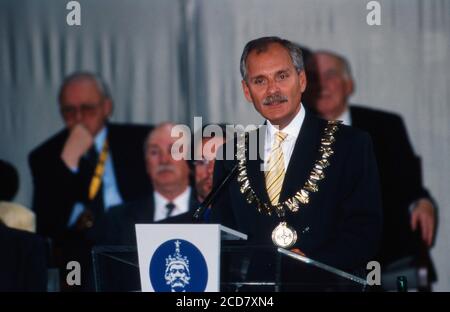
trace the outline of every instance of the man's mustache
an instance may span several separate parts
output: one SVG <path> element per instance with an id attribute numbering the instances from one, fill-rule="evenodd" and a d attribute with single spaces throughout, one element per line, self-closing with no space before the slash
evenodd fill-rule
<path id="1" fill-rule="evenodd" d="M 286 102 L 288 99 L 288 97 L 283 95 L 279 93 L 275 93 L 277 94 L 271 95 L 269 96 L 264 99 L 263 104 L 266 105 L 273 104 L 271 103 L 278 102 Z"/>
<path id="2" fill-rule="evenodd" d="M 159 165 L 156 169 L 156 173 L 158 174 L 164 171 L 176 172 L 174 171 L 176 171 L 174 166 L 172 165 Z"/>

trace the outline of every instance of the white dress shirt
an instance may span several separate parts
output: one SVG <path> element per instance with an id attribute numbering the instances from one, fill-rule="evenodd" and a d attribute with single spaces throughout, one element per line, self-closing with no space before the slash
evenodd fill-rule
<path id="1" fill-rule="evenodd" d="M 176 216 L 189 211 L 189 201 L 191 194 L 191 188 L 192 187 L 188 186 L 185 191 L 178 196 L 174 200 L 170 201 L 163 196 L 163 195 L 156 191 L 154 191 L 154 201 L 155 205 L 154 214 L 154 221 L 156 222 L 164 219 L 170 217 Z M 170 215 L 167 217 L 167 210 L 166 205 L 171 201 L 175 206 Z"/>
<path id="2" fill-rule="evenodd" d="M 341 120 L 344 125 L 351 126 L 352 124 L 351 116 L 349 107 L 347 105 L 344 111 L 343 111 L 341 115 L 336 118 L 336 120 Z"/>
<path id="3" fill-rule="evenodd" d="M 280 131 L 288 135 L 281 145 L 283 151 L 285 172 L 287 168 L 293 152 L 294 147 L 302 125 L 305 117 L 305 110 L 302 104 L 300 104 L 300 110 L 291 122 L 283 129 Z M 267 120 L 267 124 L 265 137 L 264 154 L 264 162 L 265 168 L 267 168 L 267 164 L 275 137 L 275 135 L 279 130 Z"/>

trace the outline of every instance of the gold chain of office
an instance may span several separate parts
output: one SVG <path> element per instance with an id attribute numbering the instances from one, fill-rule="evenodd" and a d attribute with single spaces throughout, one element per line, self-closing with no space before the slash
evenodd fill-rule
<path id="1" fill-rule="evenodd" d="M 325 179 L 325 174 L 324 169 L 330 165 L 329 159 L 334 153 L 332 146 L 335 141 L 334 135 L 338 129 L 342 121 L 329 121 L 321 138 L 319 150 L 320 155 L 319 159 L 315 161 L 314 165 L 303 187 L 292 196 L 283 202 L 273 205 L 258 198 L 249 181 L 246 166 L 246 140 L 244 133 L 240 134 L 242 137 L 238 140 L 236 157 L 238 161 L 238 175 L 237 180 L 239 184 L 241 192 L 249 204 L 256 203 L 257 208 L 260 213 L 265 213 L 269 215 L 276 213 L 278 217 L 283 218 L 287 210 L 289 210 L 294 213 L 298 211 L 301 205 L 307 205 L 310 200 L 310 193 L 319 192 L 318 181 Z"/>

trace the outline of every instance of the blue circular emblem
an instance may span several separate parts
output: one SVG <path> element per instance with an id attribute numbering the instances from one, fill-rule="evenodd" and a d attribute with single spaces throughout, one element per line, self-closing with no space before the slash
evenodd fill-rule
<path id="1" fill-rule="evenodd" d="M 156 292 L 201 292 L 205 291 L 208 278 L 208 270 L 206 262 L 202 254 L 198 248 L 188 241 L 181 239 L 173 239 L 165 242 L 158 247 L 152 257 L 149 269 L 150 280 L 153 288 Z"/>

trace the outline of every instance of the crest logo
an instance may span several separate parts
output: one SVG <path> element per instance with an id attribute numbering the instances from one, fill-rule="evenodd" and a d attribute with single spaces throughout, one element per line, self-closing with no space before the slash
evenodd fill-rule
<path id="1" fill-rule="evenodd" d="M 178 239 L 175 242 L 175 252 L 173 256 L 169 255 L 166 259 L 166 263 L 165 278 L 167 284 L 170 285 L 172 292 L 185 291 L 185 287 L 189 284 L 190 277 L 189 264 L 189 259 L 185 256 L 183 257 L 180 252 L 180 247 L 181 243 Z"/>
<path id="2" fill-rule="evenodd" d="M 199 249 L 189 242 L 181 239 L 175 239 L 164 242 L 157 248 L 150 262 L 150 280 L 155 291 L 160 292 L 201 292 L 205 290 L 208 278 L 207 265 L 205 260 Z"/>

